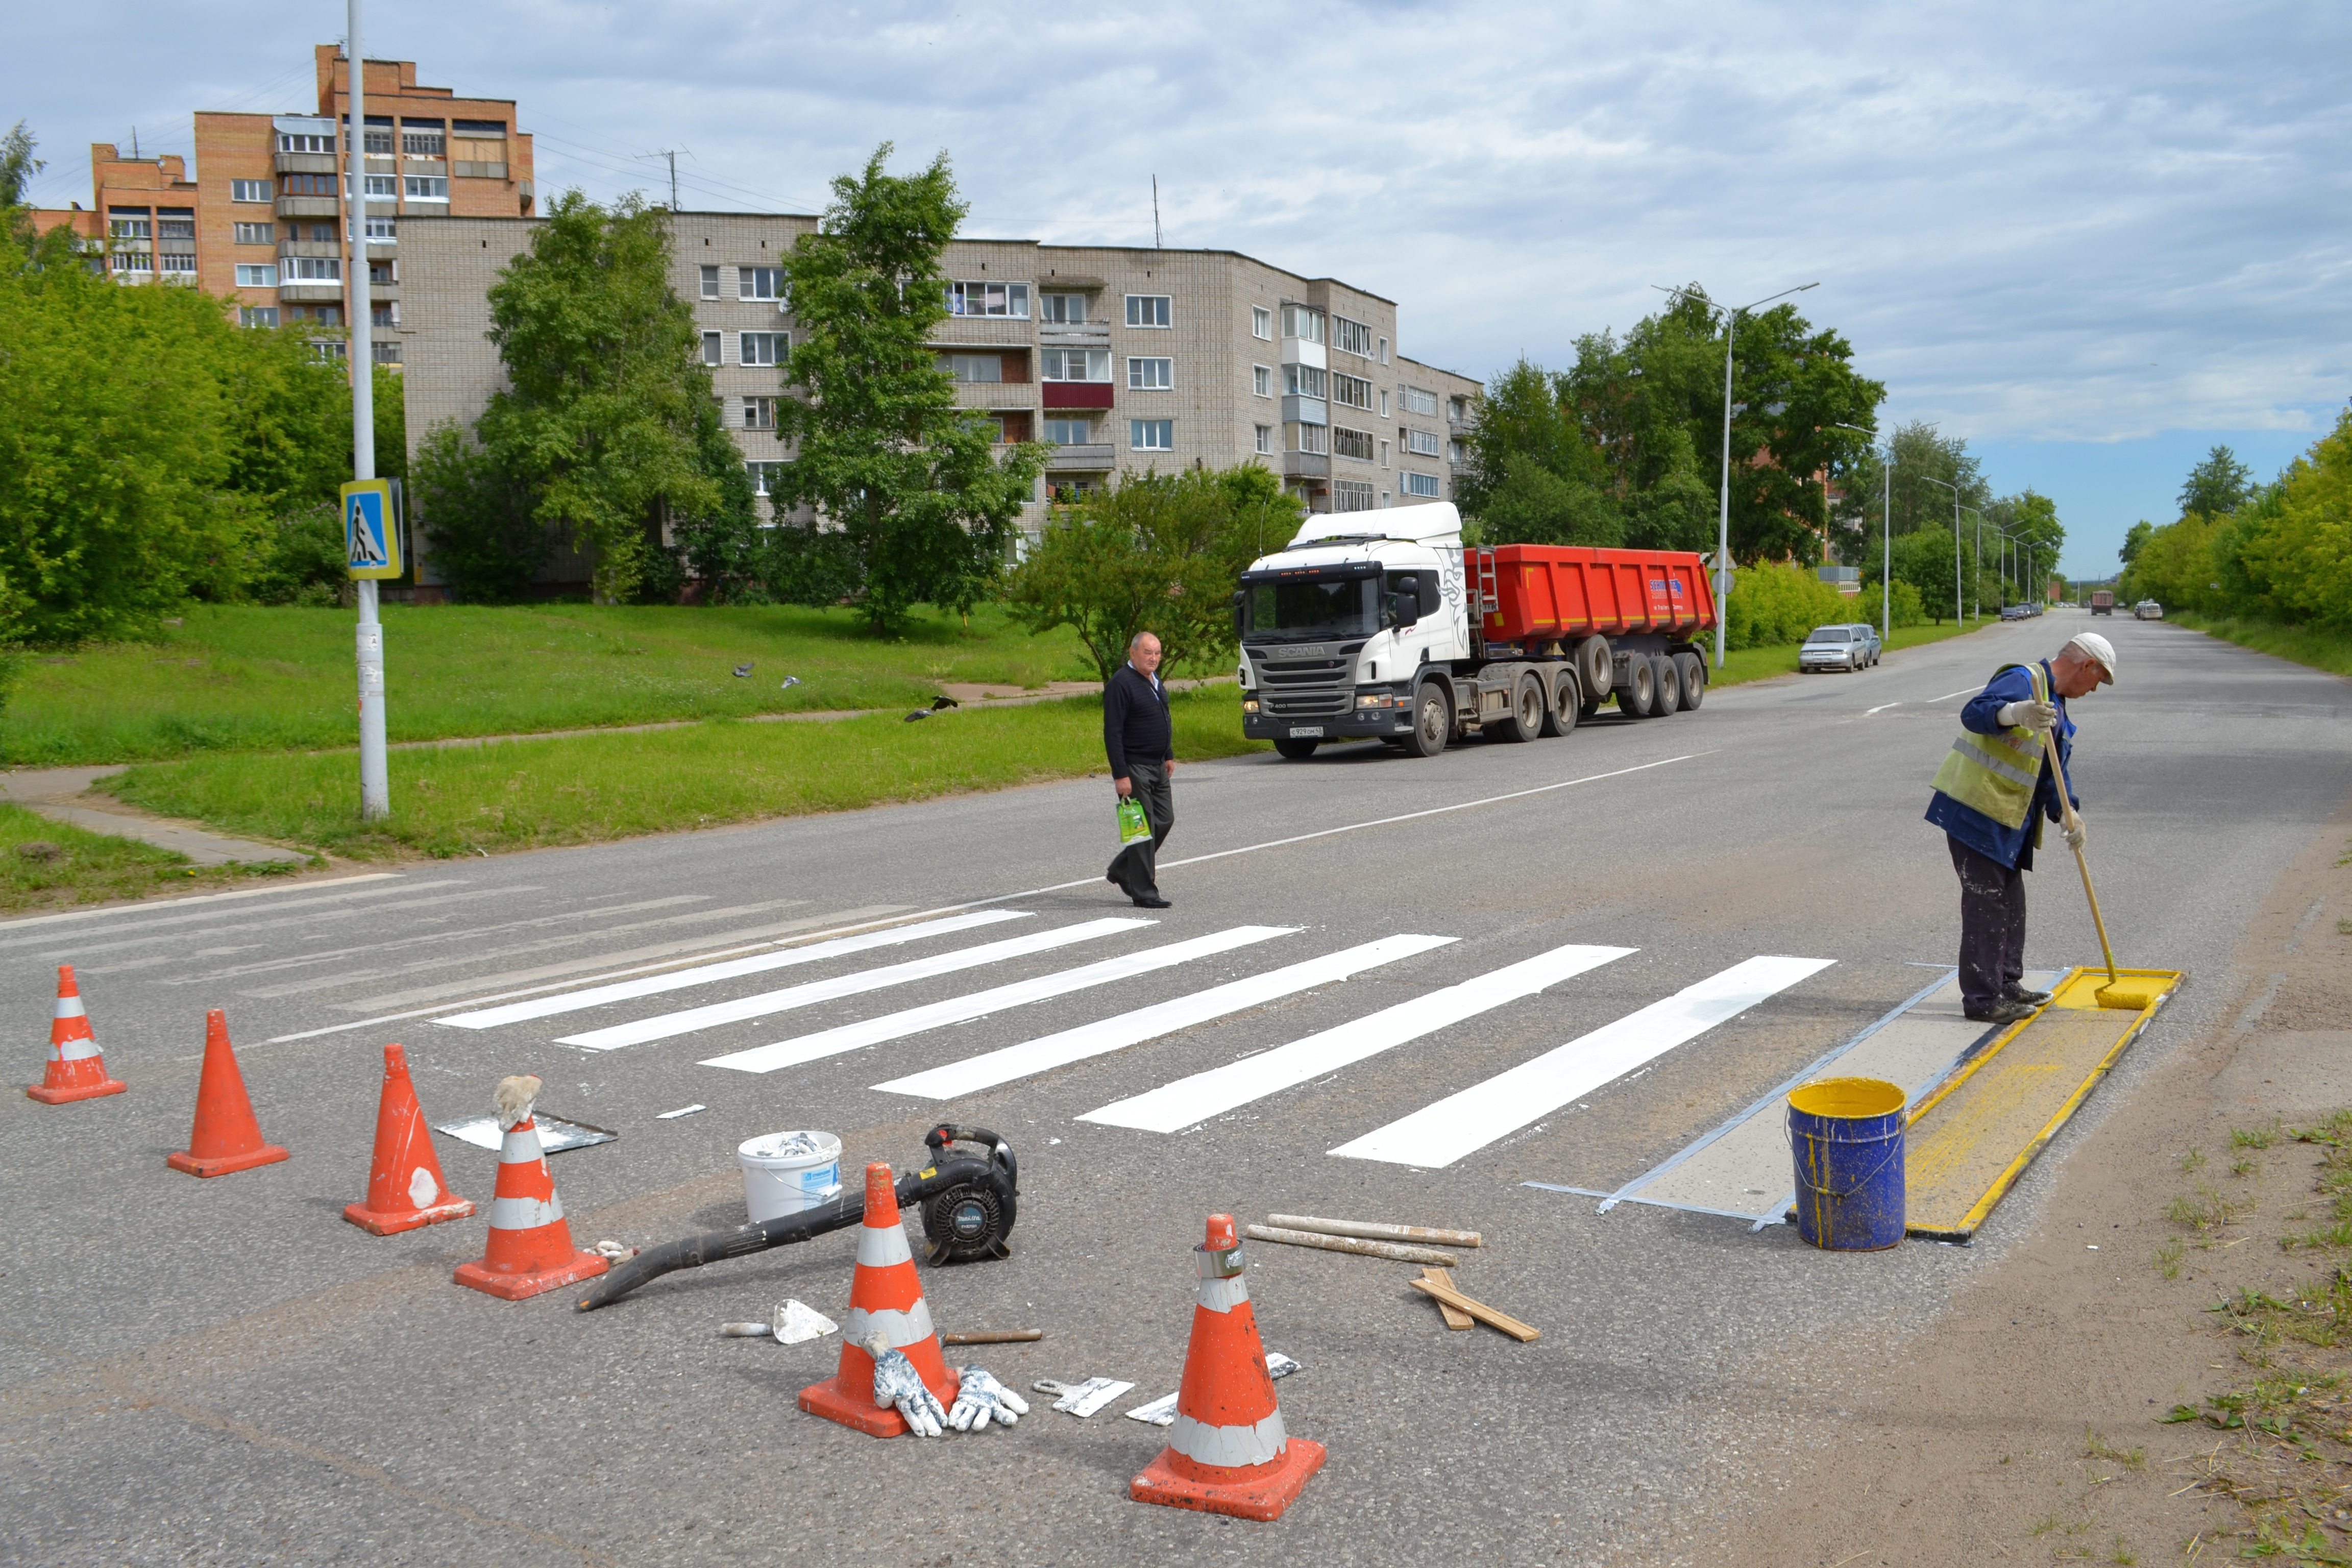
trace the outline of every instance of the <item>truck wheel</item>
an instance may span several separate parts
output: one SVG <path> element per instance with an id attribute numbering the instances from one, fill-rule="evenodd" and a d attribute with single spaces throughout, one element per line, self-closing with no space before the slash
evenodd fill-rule
<path id="1" fill-rule="evenodd" d="M 1414 700 L 1414 726 L 1407 749 L 1412 753 L 1423 757 L 1434 757 L 1445 750 L 1453 727 L 1453 714 L 1450 701 L 1437 682 L 1425 682 L 1418 689 Z"/>
<path id="2" fill-rule="evenodd" d="M 1313 739 L 1300 739 L 1280 738 L 1274 742 L 1279 754 L 1288 760 L 1298 761 L 1309 760 L 1315 754 L 1319 742 Z"/>
<path id="3" fill-rule="evenodd" d="M 1616 690 L 1620 708 L 1629 718 L 1648 719 L 1656 714 L 1657 684 L 1655 669 L 1651 658 L 1637 655 L 1629 659 L 1626 683 Z"/>
<path id="4" fill-rule="evenodd" d="M 1578 645 L 1574 651 L 1577 671 L 1582 689 L 1596 704 L 1607 696 L 1611 689 L 1613 664 L 1611 650 L 1605 637 L 1595 636 Z"/>
<path id="5" fill-rule="evenodd" d="M 1485 725 L 1486 731 L 1498 740 L 1509 742 L 1530 742 L 1541 733 L 1547 710 L 1540 678 L 1531 672 L 1521 677 L 1512 694 L 1512 703 L 1507 716 Z"/>
<path id="6" fill-rule="evenodd" d="M 1675 661 L 1664 656 L 1654 656 L 1653 661 L 1656 673 L 1656 688 L 1655 712 L 1658 717 L 1673 716 L 1682 707 L 1680 670 Z"/>
<path id="7" fill-rule="evenodd" d="M 1574 729 L 1583 710 L 1578 681 L 1574 671 L 1563 669 L 1559 674 L 1551 702 L 1547 711 L 1542 732 L 1547 738 L 1563 736 Z"/>
<path id="8" fill-rule="evenodd" d="M 1696 710 L 1702 704 L 1708 677 L 1708 668 L 1703 658 L 1694 654 L 1676 654 L 1673 659 L 1681 675 L 1681 706 L 1685 710 Z"/>

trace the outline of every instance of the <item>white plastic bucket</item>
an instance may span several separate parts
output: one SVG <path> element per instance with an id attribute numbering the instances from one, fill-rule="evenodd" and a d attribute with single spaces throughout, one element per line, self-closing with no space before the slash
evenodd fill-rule
<path id="1" fill-rule="evenodd" d="M 785 1131 L 751 1139 L 739 1145 L 738 1154 L 744 1178 L 750 1221 L 758 1223 L 814 1207 L 834 1197 L 840 1189 L 839 1163 L 842 1145 L 837 1136 L 819 1131 Z"/>

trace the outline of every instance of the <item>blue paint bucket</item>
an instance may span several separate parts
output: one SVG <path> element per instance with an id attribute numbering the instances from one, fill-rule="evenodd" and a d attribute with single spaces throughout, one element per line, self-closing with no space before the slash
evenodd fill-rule
<path id="1" fill-rule="evenodd" d="M 1830 1250 L 1879 1250 L 1895 1247 L 1905 1237 L 1905 1091 L 1895 1084 L 1863 1077 L 1822 1079 L 1801 1087 L 1789 1096 L 1788 1127 L 1794 1160 L 1798 1230 L 1805 1243 Z"/>

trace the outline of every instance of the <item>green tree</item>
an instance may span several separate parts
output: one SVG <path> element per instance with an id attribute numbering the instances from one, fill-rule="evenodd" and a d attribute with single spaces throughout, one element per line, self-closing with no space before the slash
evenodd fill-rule
<path id="1" fill-rule="evenodd" d="M 1064 625 L 1074 628 L 1107 681 L 1121 662 L 1134 633 L 1149 629 L 1160 638 L 1167 667 L 1208 668 L 1234 653 L 1232 595 L 1243 570 L 1267 548 L 1278 548 L 1296 534 L 1305 511 L 1271 469 L 1249 462 L 1223 471 L 1130 476 L 1109 489 L 1090 493 L 1076 507 L 1056 510 L 1036 545 L 1008 576 L 1003 599 L 1009 609 L 1035 633 Z"/>
<path id="2" fill-rule="evenodd" d="M 436 567 L 455 599 L 463 603 L 495 603 L 525 597 L 551 552 L 553 541 L 550 528 L 537 516 L 528 481 L 450 420 L 435 425 L 419 444 L 409 500 Z"/>
<path id="3" fill-rule="evenodd" d="M 2231 513 L 2252 496 L 2255 489 L 2251 471 L 2226 445 L 2217 445 L 2189 471 L 2178 499 L 2181 516 L 2223 517 Z"/>
<path id="4" fill-rule="evenodd" d="M 2263 609 L 2284 618 L 2352 628 L 2352 410 L 2340 414 L 2333 430 L 2290 467 L 2274 486 L 2242 507 L 2225 541 L 2243 561 L 2251 590 L 2261 595 Z"/>
<path id="5" fill-rule="evenodd" d="M 2118 551 L 2118 558 L 2126 566 L 2133 564 L 2155 531 L 2154 525 L 2146 520 L 2141 520 L 2134 524 L 2127 531 L 2124 543 Z"/>
<path id="6" fill-rule="evenodd" d="M 488 290 L 492 330 L 510 385 L 494 395 L 476 427 L 477 437 L 501 470 L 530 489 L 534 517 L 588 558 L 597 601 L 620 602 L 636 595 L 658 563 L 666 524 L 684 534 L 709 524 L 748 496 L 722 482 L 723 470 L 740 462 L 709 438 L 719 415 L 690 309 L 669 287 L 672 242 L 668 213 L 632 195 L 607 209 L 573 189 L 558 196 L 531 238 L 531 251 L 509 263 Z"/>
<path id="7" fill-rule="evenodd" d="M 780 576 L 793 595 L 828 604 L 845 593 L 857 598 L 877 632 L 897 625 L 918 601 L 965 611 L 992 589 L 1022 507 L 1034 494 L 1046 448 L 1021 442 L 1003 453 L 994 422 L 960 406 L 929 342 L 948 313 L 941 255 L 965 214 L 944 153 L 919 174 L 894 177 L 884 167 L 893 147 L 886 142 L 856 176 L 839 176 L 819 230 L 802 236 L 784 265 L 799 332 L 782 381 L 802 394 L 779 401 L 779 435 L 796 447 L 783 467 L 779 505 L 808 509 L 780 531 Z"/>

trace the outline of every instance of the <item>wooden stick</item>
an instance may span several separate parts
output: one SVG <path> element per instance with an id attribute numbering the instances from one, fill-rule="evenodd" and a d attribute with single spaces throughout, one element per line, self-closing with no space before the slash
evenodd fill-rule
<path id="1" fill-rule="evenodd" d="M 1443 1300 L 1436 1300 L 1436 1303 L 1444 1325 L 1451 1330 L 1466 1331 L 1474 1328 L 1475 1320 Z M 1452 1289 L 1454 1285 L 1449 1269 L 1437 1268 L 1424 1268 L 1422 1275 L 1423 1279 Z"/>
<path id="2" fill-rule="evenodd" d="M 1245 1226 L 1245 1235 L 1250 1238 L 1288 1245 L 1377 1257 L 1400 1261 L 1451 1267 L 1459 1262 L 1453 1253 L 1379 1241 L 1353 1239 L 1307 1232 L 1251 1225 Z"/>
<path id="3" fill-rule="evenodd" d="M 1044 1339 L 1043 1330 L 1027 1330 L 982 1331 L 956 1333 L 941 1333 L 940 1339 L 942 1345 L 969 1345 L 1035 1342 Z"/>
<path id="4" fill-rule="evenodd" d="M 1424 1279 L 1407 1280 L 1409 1285 L 1444 1302 L 1448 1303 L 1524 1343 L 1539 1338 L 1539 1331 L 1445 1286 Z"/>
<path id="5" fill-rule="evenodd" d="M 1482 1246 L 1481 1233 L 1382 1223 L 1346 1221 L 1304 1215 L 1271 1215 L 1268 1221 L 1271 1226 L 1328 1235 L 1404 1242 L 1417 1242 L 1476 1248 Z"/>

